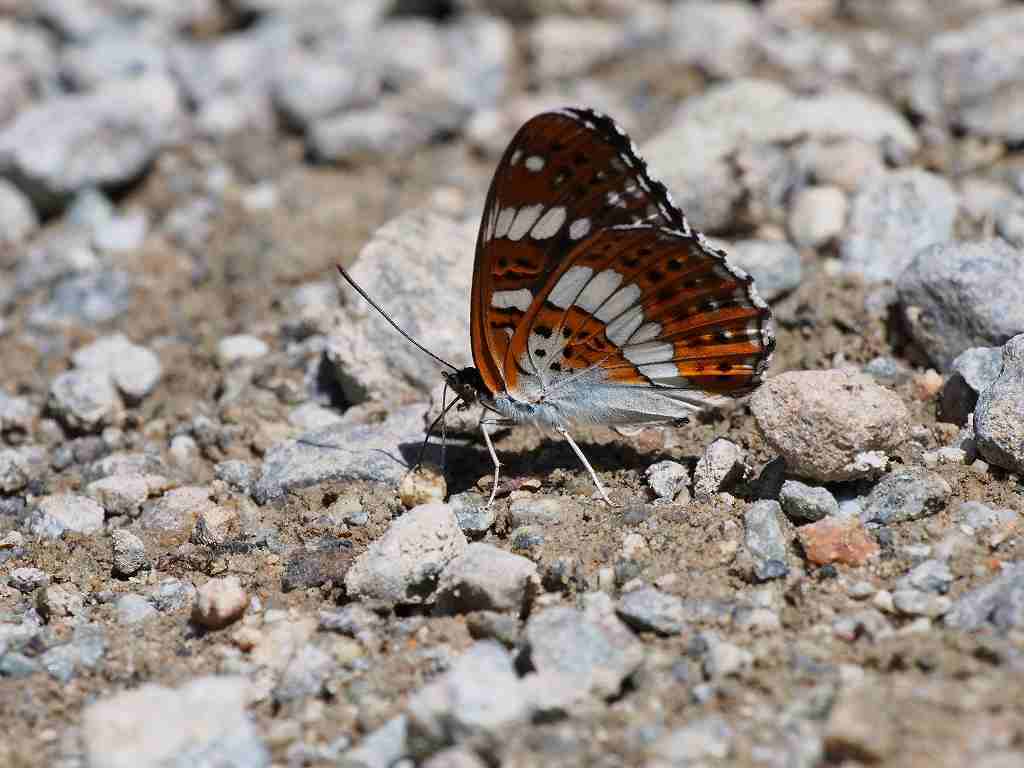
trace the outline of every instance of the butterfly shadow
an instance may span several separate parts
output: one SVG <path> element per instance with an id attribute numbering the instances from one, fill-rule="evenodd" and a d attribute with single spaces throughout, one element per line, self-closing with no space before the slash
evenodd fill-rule
<path id="1" fill-rule="evenodd" d="M 496 452 L 501 465 L 500 479 L 503 483 L 512 479 L 526 477 L 543 480 L 555 469 L 568 470 L 589 483 L 586 471 L 568 443 L 560 437 L 544 435 L 538 445 L 503 449 L 496 446 Z M 455 440 L 449 438 L 443 452 L 444 470 L 449 492 L 453 494 L 475 489 L 478 479 L 493 475 L 494 464 L 482 438 L 461 437 Z M 624 469 L 643 469 L 652 462 L 650 451 L 642 452 L 623 442 L 595 442 L 586 437 L 578 438 L 574 437 L 596 472 Z M 423 463 L 442 467 L 442 448 L 440 440 L 432 440 L 423 454 Z M 398 449 L 407 466 L 413 468 L 421 450 L 422 442 L 399 444 Z M 510 429 L 493 433 L 496 442 L 510 433 Z"/>

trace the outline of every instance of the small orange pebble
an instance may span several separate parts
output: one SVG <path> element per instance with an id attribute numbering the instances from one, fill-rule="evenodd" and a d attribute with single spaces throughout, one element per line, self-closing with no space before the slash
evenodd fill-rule
<path id="1" fill-rule="evenodd" d="M 836 563 L 851 565 L 860 565 L 879 553 L 880 548 L 857 517 L 827 517 L 819 521 L 797 528 L 797 535 L 809 561 L 817 565 Z"/>

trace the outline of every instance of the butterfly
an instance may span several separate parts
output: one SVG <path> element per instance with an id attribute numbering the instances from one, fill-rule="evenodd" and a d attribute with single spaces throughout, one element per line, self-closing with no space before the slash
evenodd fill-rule
<path id="1" fill-rule="evenodd" d="M 462 407 L 479 402 L 487 412 L 479 424 L 495 469 L 488 507 L 494 502 L 501 465 L 491 440 L 491 427 L 531 424 L 557 431 L 567 441 L 588 472 L 604 502 L 612 504 L 597 475 L 569 431 L 575 425 L 621 425 L 678 423 L 696 412 L 753 391 L 761 382 L 775 346 L 771 311 L 756 291 L 752 277 L 732 264 L 698 232 L 692 229 L 664 185 L 651 176 L 634 143 L 610 117 L 588 108 L 564 108 L 533 116 L 518 130 L 497 166 L 486 200 L 476 246 L 470 308 L 473 366 L 458 369 L 409 339 L 448 368 L 442 375 Z M 339 266 L 339 271 L 369 302 L 373 303 Z"/>

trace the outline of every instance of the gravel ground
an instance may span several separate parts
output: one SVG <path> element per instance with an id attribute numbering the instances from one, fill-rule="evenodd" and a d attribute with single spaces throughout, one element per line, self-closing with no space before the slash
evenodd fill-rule
<path id="1" fill-rule="evenodd" d="M 1024 45 L 1024 5 L 1006 0 L 768 0 L 757 2 L 188 0 L 95 2 L 0 0 L 0 724 L 0 766 L 220 767 L 833 766 L 1024 766 Z M 576 435 L 616 505 L 605 507 L 567 444 L 525 427 L 497 435 L 505 474 L 490 510 L 491 463 L 470 412 L 451 419 L 443 469 L 406 476 L 440 396 L 438 369 L 334 281 L 333 264 L 341 261 L 408 331 L 453 362 L 468 363 L 468 294 L 475 238 L 489 176 L 512 133 L 530 114 L 569 102 L 601 108 L 625 126 L 691 219 L 755 276 L 776 314 L 778 347 L 767 382 L 749 398 L 676 429 L 582 430 Z"/>

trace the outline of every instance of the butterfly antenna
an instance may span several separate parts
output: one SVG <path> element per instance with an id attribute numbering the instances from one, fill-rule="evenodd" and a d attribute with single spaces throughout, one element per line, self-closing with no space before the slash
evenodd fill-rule
<path id="1" fill-rule="evenodd" d="M 399 326 L 396 321 L 371 298 L 340 265 L 336 265 L 338 271 L 348 284 L 365 300 L 394 328 L 408 341 L 420 350 L 439 363 L 458 373 L 459 369 L 425 347 Z"/>
<path id="2" fill-rule="evenodd" d="M 443 409 L 441 413 L 432 423 L 427 432 L 418 454 L 417 458 L 410 471 L 414 471 L 420 466 L 428 444 L 431 437 L 438 423 L 442 422 L 443 435 L 442 450 L 442 469 L 444 465 L 444 457 L 446 426 L 445 416 L 450 409 L 458 404 L 461 401 L 457 399 L 446 405 L 444 403 L 447 393 L 447 385 L 446 383 L 442 401 Z"/>

